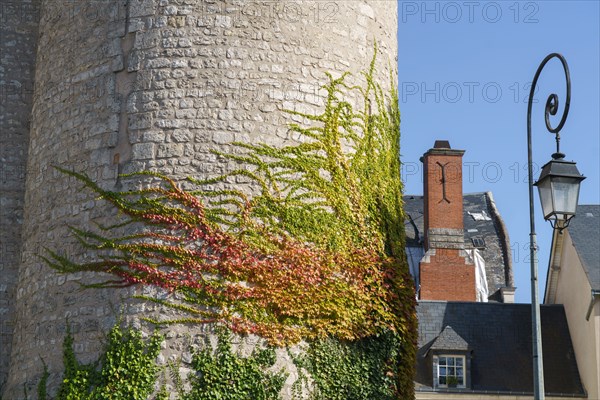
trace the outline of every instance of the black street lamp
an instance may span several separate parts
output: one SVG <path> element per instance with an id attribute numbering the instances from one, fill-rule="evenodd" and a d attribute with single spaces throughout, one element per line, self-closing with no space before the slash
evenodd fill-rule
<path id="1" fill-rule="evenodd" d="M 532 83 L 529 97 L 527 115 L 528 164 L 530 223 L 531 294 L 532 298 L 532 335 L 534 382 L 534 400 L 545 400 L 544 387 L 540 311 L 538 288 L 538 267 L 533 198 L 533 185 L 537 186 L 544 215 L 544 219 L 550 221 L 552 227 L 561 231 L 568 226 L 570 219 L 574 216 L 578 200 L 580 183 L 584 178 L 578 171 L 574 162 L 564 161 L 565 155 L 560 152 L 560 132 L 566 120 L 569 111 L 571 86 L 569 70 L 566 61 L 563 56 L 557 53 L 552 53 L 543 60 L 537 70 Z M 567 86 L 566 99 L 563 115 L 558 125 L 553 129 L 550 124 L 550 115 L 556 115 L 558 108 L 558 95 L 552 94 L 548 97 L 545 108 L 545 121 L 547 130 L 555 134 L 557 150 L 552 156 L 552 160 L 543 166 L 539 180 L 534 184 L 532 169 L 531 115 L 534 93 L 540 73 L 549 60 L 555 57 L 561 61 L 565 73 Z"/>
<path id="2" fill-rule="evenodd" d="M 580 182 L 586 178 L 580 175 L 575 162 L 564 161 L 563 158 L 556 158 L 544 165 L 539 179 L 534 185 L 538 187 L 544 218 L 549 221 L 553 227 L 561 230 L 567 227 L 570 221 L 575 214 L 579 196 Z"/>

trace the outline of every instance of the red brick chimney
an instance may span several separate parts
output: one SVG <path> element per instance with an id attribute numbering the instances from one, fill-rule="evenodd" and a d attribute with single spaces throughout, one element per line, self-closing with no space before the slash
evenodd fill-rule
<path id="1" fill-rule="evenodd" d="M 426 152 L 421 160 L 424 166 L 424 211 L 425 255 L 420 263 L 420 300 L 476 301 L 475 267 L 469 260 L 464 250 L 463 196 L 462 187 L 462 157 L 465 151 L 452 149 L 448 141 L 437 140 L 432 148 Z"/>

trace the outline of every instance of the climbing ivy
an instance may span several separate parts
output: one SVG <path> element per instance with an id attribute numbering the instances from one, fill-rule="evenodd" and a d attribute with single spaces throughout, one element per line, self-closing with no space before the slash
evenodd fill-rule
<path id="1" fill-rule="evenodd" d="M 55 400 L 143 400 L 151 398 L 158 400 L 168 400 L 171 396 L 163 383 L 156 394 L 152 397 L 160 371 L 165 369 L 156 363 L 162 336 L 155 334 L 144 340 L 139 332 L 131 328 L 121 328 L 117 323 L 109 333 L 107 347 L 98 360 L 90 364 L 82 364 L 76 359 L 73 348 L 74 340 L 69 328 L 63 343 L 63 357 L 64 367 L 63 378 Z M 217 346 L 215 350 L 209 345 L 194 354 L 191 365 L 192 371 L 187 378 L 191 388 L 185 391 L 183 380 L 176 368 L 177 364 L 171 364 L 171 370 L 178 395 L 181 400 L 277 400 L 287 375 L 282 371 L 271 371 L 276 359 L 274 347 L 256 346 L 250 357 L 243 357 L 232 350 L 232 332 L 220 328 L 217 332 Z M 38 385 L 38 399 L 46 400 L 46 386 L 49 373 L 44 361 L 44 373 Z"/>
<path id="2" fill-rule="evenodd" d="M 398 399 L 398 382 L 396 378 L 398 364 L 401 360 L 401 340 L 394 332 L 389 331 L 381 336 L 366 338 L 351 342 L 346 342 L 333 338 L 320 339 L 311 343 L 305 352 L 293 357 L 294 361 L 300 372 L 300 377 L 294 384 L 294 399 L 303 399 L 304 393 L 309 392 L 309 400 L 389 400 Z M 410 397 L 401 397 L 405 399 Z"/>
<path id="3" fill-rule="evenodd" d="M 49 373 L 48 368 L 44 360 L 42 358 L 43 369 L 43 373 L 37 388 L 38 400 L 46 400 L 47 398 L 47 381 L 49 377 Z"/>
<path id="4" fill-rule="evenodd" d="M 399 115 L 396 89 L 386 94 L 374 80 L 375 56 L 364 74 L 365 86 L 352 87 L 347 84 L 347 74 L 337 78 L 329 75 L 323 111 L 313 114 L 287 110 L 309 124 L 290 124 L 289 129 L 302 139 L 297 143 L 280 147 L 263 144 L 233 143 L 231 152 L 216 152 L 219 156 L 238 163 L 239 168 L 225 175 L 205 180 L 189 178 L 186 190 L 170 178 L 151 171 L 123 176 L 130 179 L 153 178 L 151 185 L 135 191 L 115 191 L 102 188 L 86 175 L 62 169 L 118 209 L 125 218 L 108 227 L 99 226 L 96 230 L 70 229 L 84 247 L 96 253 L 98 261 L 80 264 L 51 250 L 44 258 L 49 265 L 63 273 L 90 271 L 110 273 L 115 278 L 92 286 L 121 287 L 139 284 L 160 287 L 179 294 L 177 302 L 143 297 L 187 314 L 178 319 L 153 321 L 157 323 L 219 323 L 240 334 L 257 334 L 273 345 L 290 345 L 303 339 L 315 343 L 326 338 L 352 342 L 392 334 L 397 338 L 401 356 L 393 368 L 394 390 L 407 395 L 412 392 L 412 375 L 416 326 L 414 292 L 405 257 L 399 154 Z M 226 183 L 233 177 L 246 177 L 258 191 L 253 197 Z M 358 100 L 358 110 L 346 99 L 349 95 Z"/>
<path id="5" fill-rule="evenodd" d="M 267 369 L 274 365 L 276 360 L 275 350 L 271 347 L 264 348 L 257 346 L 249 357 L 241 357 L 232 350 L 231 341 L 231 335 L 223 329 L 218 336 L 218 344 L 214 354 L 211 348 L 207 348 L 195 354 L 192 363 L 192 367 L 195 372 L 190 375 L 191 390 L 181 396 L 182 400 L 276 400 L 280 399 L 280 393 L 286 378 L 284 371 L 272 372 Z"/>
<path id="6" fill-rule="evenodd" d="M 160 368 L 155 362 L 160 350 L 160 345 L 163 340 L 162 336 L 156 333 L 151 336 L 147 341 L 143 339 L 140 332 L 131 328 L 123 329 L 117 323 L 109 332 L 106 350 L 97 362 L 89 364 L 82 364 L 77 360 L 73 348 L 73 337 L 69 327 L 63 343 L 63 356 L 64 370 L 63 379 L 57 393 L 56 400 L 145 400 L 152 394 Z M 42 383 L 39 384 L 38 393 L 41 389 Z"/>

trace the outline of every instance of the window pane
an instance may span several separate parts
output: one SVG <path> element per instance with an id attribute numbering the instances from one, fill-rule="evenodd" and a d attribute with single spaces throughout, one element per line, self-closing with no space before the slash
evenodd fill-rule
<path id="1" fill-rule="evenodd" d="M 442 386 L 448 385 L 448 377 L 456 377 L 456 382 L 459 387 L 464 387 L 466 383 L 465 371 L 466 363 L 465 358 L 461 356 L 440 356 L 438 359 L 438 384 Z"/>

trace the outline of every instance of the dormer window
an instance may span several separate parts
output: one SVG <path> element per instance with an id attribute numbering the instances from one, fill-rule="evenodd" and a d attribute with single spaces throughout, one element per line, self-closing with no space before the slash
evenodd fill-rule
<path id="1" fill-rule="evenodd" d="M 484 238 L 480 237 L 474 237 L 470 240 L 472 240 L 472 243 L 475 248 L 480 248 L 482 249 L 486 247 Z"/>
<path id="2" fill-rule="evenodd" d="M 432 369 L 432 386 L 435 390 L 462 389 L 470 388 L 471 383 L 470 378 L 471 350 L 469 344 L 450 326 L 446 326 L 435 340 L 431 344 L 426 354 L 431 363 Z"/>
<path id="3" fill-rule="evenodd" d="M 465 360 L 465 356 L 457 355 L 438 355 L 437 371 L 438 387 L 446 387 L 453 388 L 451 387 L 464 388 L 465 386 L 465 368 L 466 364 Z"/>

